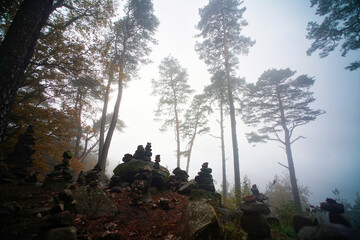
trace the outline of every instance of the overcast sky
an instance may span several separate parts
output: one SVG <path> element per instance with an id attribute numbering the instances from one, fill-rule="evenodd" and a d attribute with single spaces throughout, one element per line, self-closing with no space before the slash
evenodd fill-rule
<path id="1" fill-rule="evenodd" d="M 244 34 L 256 40 L 256 44 L 250 49 L 249 55 L 241 57 L 237 75 L 246 78 L 247 82 L 255 82 L 264 71 L 271 68 L 281 69 L 286 68 L 297 71 L 297 74 L 307 74 L 316 79 L 312 90 L 316 99 L 312 107 L 325 110 L 327 114 L 319 116 L 317 120 L 299 128 L 295 133 L 308 137 L 293 144 L 293 156 L 299 185 L 308 186 L 312 194 L 311 203 L 316 204 L 332 196 L 332 191 L 336 188 L 340 190 L 341 196 L 352 201 L 360 190 L 360 102 L 360 70 L 353 72 L 343 69 L 358 56 L 360 51 L 350 53 L 347 57 L 341 57 L 338 49 L 325 58 L 320 59 L 317 52 L 311 56 L 305 55 L 312 42 L 306 39 L 306 26 L 309 21 L 318 19 L 315 15 L 315 9 L 310 8 L 310 1 L 299 0 L 295 1 L 281 0 L 248 0 L 242 5 L 247 7 L 244 17 L 249 24 L 244 30 Z M 201 93 L 204 86 L 210 84 L 210 76 L 204 63 L 200 60 L 194 50 L 196 27 L 199 20 L 198 9 L 206 5 L 207 0 L 154 0 L 155 15 L 161 20 L 157 33 L 158 45 L 152 47 L 153 51 L 150 58 L 154 63 L 141 67 L 138 79 L 132 80 L 124 91 L 120 111 L 120 117 L 127 126 L 124 133 L 115 133 L 109 153 L 109 174 L 120 161 L 125 153 L 134 153 L 138 145 L 152 142 L 153 154 L 161 154 L 161 164 L 168 167 L 171 171 L 176 167 L 176 144 L 173 130 L 163 133 L 159 131 L 161 123 L 153 120 L 153 112 L 157 106 L 157 97 L 151 95 L 152 90 L 151 79 L 159 79 L 158 67 L 162 59 L 170 54 L 179 60 L 180 64 L 189 71 L 189 83 L 196 93 Z M 287 170 L 277 163 L 287 164 L 286 154 L 276 143 L 258 144 L 254 146 L 246 142 L 245 133 L 252 130 L 244 125 L 239 117 L 237 117 L 237 129 L 239 148 L 241 178 L 247 175 L 252 183 L 256 183 L 261 191 L 265 191 L 266 184 L 274 179 L 274 175 L 283 175 Z M 221 185 L 221 161 L 220 140 L 205 134 L 195 140 L 189 173 L 191 179 L 195 177 L 203 162 L 208 162 L 213 171 L 213 175 L 218 190 Z M 226 151 L 228 180 L 233 186 L 233 162 L 230 129 L 230 119 L 226 119 Z M 219 114 L 217 110 L 210 118 L 211 135 L 219 135 L 219 128 L 216 122 Z M 186 159 L 182 159 L 181 168 L 186 169 Z M 182 149 L 186 148 L 183 142 Z"/>

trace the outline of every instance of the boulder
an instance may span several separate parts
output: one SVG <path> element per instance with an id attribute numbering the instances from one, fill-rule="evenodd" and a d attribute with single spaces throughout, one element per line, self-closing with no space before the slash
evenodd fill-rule
<path id="1" fill-rule="evenodd" d="M 77 202 L 76 206 L 76 210 L 78 213 L 87 215 L 92 218 L 103 216 L 114 216 L 118 211 L 118 210 L 114 203 L 107 197 L 105 193 L 100 186 L 81 186 L 73 192 L 74 198 Z"/>
<path id="2" fill-rule="evenodd" d="M 154 163 L 136 159 L 133 159 L 125 163 L 119 164 L 113 171 L 116 176 L 119 176 L 122 182 L 127 182 L 132 183 L 135 179 L 135 175 L 140 172 L 140 169 L 147 166 L 151 168 L 153 177 L 151 186 L 158 187 L 156 188 L 161 189 L 165 187 L 165 184 L 168 180 L 170 174 L 168 170 L 164 167 L 160 166 L 159 169 L 154 169 Z"/>
<path id="3" fill-rule="evenodd" d="M 183 240 L 222 239 L 222 235 L 221 232 L 214 208 L 208 203 L 204 200 L 199 201 L 190 201 L 183 211 L 178 227 L 176 231 L 177 233 Z"/>
<path id="4" fill-rule="evenodd" d="M 264 203 L 260 202 L 256 202 L 252 203 L 243 202 L 241 205 L 241 210 L 245 212 L 250 212 L 257 213 L 265 215 L 269 215 L 270 214 L 270 210 L 268 206 Z"/>
<path id="5" fill-rule="evenodd" d="M 298 239 L 307 240 L 327 240 L 331 239 L 348 240 L 360 240 L 360 230 L 358 229 L 351 229 L 347 227 L 340 224 L 321 224 L 317 226 L 306 226 L 301 229 L 300 230 L 298 234 Z"/>
<path id="6" fill-rule="evenodd" d="M 241 225 L 244 230 L 248 233 L 249 239 L 262 238 L 270 238 L 271 236 L 271 229 L 264 216 L 258 213 L 254 212 L 255 213 L 249 212 L 244 212 L 241 218 Z"/>
<path id="7" fill-rule="evenodd" d="M 317 220 L 316 222 L 312 219 L 308 217 L 298 215 L 294 215 L 293 220 L 292 218 L 293 226 L 293 227 L 296 233 L 297 233 L 301 230 L 300 229 L 306 226 L 316 226 L 317 224 Z"/>
<path id="8" fill-rule="evenodd" d="M 191 180 L 185 184 L 178 189 L 179 194 L 190 195 L 192 190 L 196 188 L 196 185 L 195 180 Z"/>

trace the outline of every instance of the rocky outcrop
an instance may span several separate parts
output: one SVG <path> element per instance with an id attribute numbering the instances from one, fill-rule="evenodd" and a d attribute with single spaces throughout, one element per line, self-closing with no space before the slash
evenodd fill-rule
<path id="1" fill-rule="evenodd" d="M 256 240 L 265 239 L 271 239 L 271 230 L 269 225 L 264 215 L 270 215 L 270 210 L 266 204 L 261 202 L 248 203 L 244 202 L 241 205 L 241 209 L 243 212 L 241 219 L 241 225 L 243 229 L 247 232 L 249 240 L 256 239 Z"/>
<path id="2" fill-rule="evenodd" d="M 103 216 L 114 216 L 118 211 L 118 210 L 114 203 L 109 199 L 108 199 L 106 195 L 100 186 L 92 186 L 87 185 L 83 186 L 79 186 L 76 190 L 73 191 L 74 198 L 76 201 L 76 211 L 81 214 L 84 214 L 92 218 Z"/>
<path id="3" fill-rule="evenodd" d="M 161 189 L 165 188 L 165 184 L 168 180 L 170 174 L 168 170 L 160 165 L 158 169 L 154 169 L 154 163 L 145 161 L 143 160 L 133 159 L 129 161 L 118 165 L 113 171 L 115 177 L 118 182 L 118 183 L 123 182 L 133 183 L 135 179 L 135 175 L 140 172 L 140 169 L 144 167 L 150 167 L 153 177 L 151 186 L 158 188 L 156 189 Z M 113 177 L 110 179 L 113 180 Z"/>
<path id="4" fill-rule="evenodd" d="M 212 206 L 204 200 L 200 201 L 191 201 L 186 207 L 183 211 L 177 231 L 178 235 L 185 240 L 218 239 L 222 239 L 222 236 L 218 220 L 216 216 L 216 212 Z"/>

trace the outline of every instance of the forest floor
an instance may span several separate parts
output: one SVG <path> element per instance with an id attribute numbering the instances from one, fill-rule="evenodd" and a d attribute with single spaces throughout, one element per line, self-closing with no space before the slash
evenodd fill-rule
<path id="1" fill-rule="evenodd" d="M 123 239 L 140 240 L 160 239 L 173 240 L 177 240 L 176 233 L 176 229 L 181 216 L 182 209 L 186 206 L 190 197 L 167 191 L 157 193 L 152 195 L 152 203 L 144 204 L 140 206 L 130 206 L 128 192 L 116 193 L 111 193 L 110 190 L 105 188 L 106 195 L 114 202 L 118 209 L 118 213 L 112 217 L 103 217 L 91 219 L 84 215 L 77 214 L 73 214 L 74 225 L 77 229 L 77 239 L 97 239 L 109 234 L 121 235 Z M 9 239 L 23 239 L 21 240 L 33 239 L 41 231 L 39 227 L 42 217 L 35 214 L 36 210 L 50 208 L 54 205 L 53 197 L 58 193 L 47 193 L 42 191 L 40 187 L 27 185 L 20 185 L 0 184 L 0 239 L 4 240 Z M 168 198 L 170 201 L 170 210 L 165 210 L 154 206 L 160 198 Z"/>

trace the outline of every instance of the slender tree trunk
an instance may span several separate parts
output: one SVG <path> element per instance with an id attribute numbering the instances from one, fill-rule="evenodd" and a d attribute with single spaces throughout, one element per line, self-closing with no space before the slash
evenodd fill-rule
<path id="1" fill-rule="evenodd" d="M 3 142 L 10 114 L 11 114 L 17 91 L 21 85 L 23 80 L 23 76 L 33 54 L 41 29 L 46 22 L 52 10 L 53 0 L 24 0 L 19 9 L 0 47 L 0 143 Z"/>
<path id="2" fill-rule="evenodd" d="M 123 77 L 121 73 L 120 74 L 118 86 L 118 93 L 116 101 L 112 118 L 108 132 L 101 152 L 101 157 L 98 162 L 103 172 L 105 173 L 106 162 L 109 149 L 112 138 L 117 122 L 119 113 L 119 109 L 122 97 L 123 85 Z"/>
<path id="3" fill-rule="evenodd" d="M 82 94 L 80 93 L 78 93 L 78 97 L 77 100 L 78 104 L 76 105 L 77 111 L 77 117 L 76 115 L 77 121 L 77 129 L 75 146 L 74 157 L 78 159 L 79 158 L 80 144 L 82 136 L 82 128 L 81 124 L 82 122 L 81 118 L 82 112 Z M 80 88 L 79 91 L 81 91 Z"/>
<path id="4" fill-rule="evenodd" d="M 197 132 L 198 120 L 199 116 L 197 114 L 196 122 L 194 130 L 194 133 L 191 139 L 189 147 L 187 160 L 186 171 L 188 173 L 190 161 L 192 150 L 194 142 Z"/>
<path id="5" fill-rule="evenodd" d="M 235 110 L 234 106 L 234 102 L 232 93 L 231 82 L 229 62 L 229 58 L 227 38 L 227 34 L 225 30 L 224 28 L 223 36 L 223 44 L 224 50 L 223 52 L 225 61 L 224 65 L 225 67 L 225 71 L 229 101 L 230 115 L 231 124 L 232 144 L 233 148 L 234 166 L 235 187 L 235 191 L 236 197 L 239 200 L 241 199 L 241 187 L 240 172 L 239 159 L 238 146 L 236 128 Z M 225 23 L 223 18 L 223 27 L 225 28 L 226 27 Z M 237 202 L 240 204 L 240 201 Z"/>
<path id="6" fill-rule="evenodd" d="M 226 164 L 225 153 L 224 134 L 224 130 L 223 107 L 223 97 L 220 101 L 220 132 L 221 144 L 222 162 L 222 179 L 223 181 L 222 192 L 224 198 L 227 194 L 227 187 L 226 168 Z"/>
<path id="7" fill-rule="evenodd" d="M 279 103 L 279 107 L 281 120 L 281 124 L 284 131 L 285 137 L 285 147 L 287 156 L 289 172 L 291 185 L 292 187 L 292 192 L 295 205 L 297 213 L 301 214 L 302 210 L 300 196 L 297 183 L 295 171 L 295 168 L 292 155 L 290 136 L 289 131 L 286 125 L 286 121 L 282 100 L 279 92 L 277 89 L 277 95 Z"/>
<path id="8" fill-rule="evenodd" d="M 174 89 L 173 88 L 174 102 L 174 111 L 176 124 L 175 129 L 176 138 L 177 146 L 177 167 L 180 168 L 180 126 L 177 107 L 177 99 L 176 94 Z"/>
<path id="9" fill-rule="evenodd" d="M 101 157 L 101 152 L 103 148 L 104 143 L 105 131 L 106 117 L 108 105 L 110 90 L 111 85 L 113 78 L 113 69 L 111 68 L 110 70 L 109 77 L 104 98 L 104 103 L 102 113 L 100 128 L 99 146 L 98 157 L 98 161 L 100 161 Z"/>

